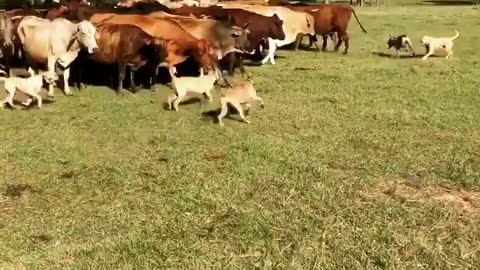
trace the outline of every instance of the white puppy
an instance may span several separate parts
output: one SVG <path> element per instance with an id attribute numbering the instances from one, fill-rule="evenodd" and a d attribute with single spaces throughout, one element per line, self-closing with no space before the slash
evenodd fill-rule
<path id="1" fill-rule="evenodd" d="M 264 108 L 264 103 L 263 99 L 257 96 L 251 75 L 245 81 L 241 81 L 234 84 L 229 88 L 223 91 L 220 98 L 221 108 L 221 112 L 218 116 L 218 121 L 221 127 L 223 123 L 222 119 L 227 115 L 228 111 L 228 104 L 234 107 L 238 112 L 242 120 L 247 123 L 251 122 L 246 118 L 244 114 L 244 109 L 248 115 L 248 113 L 251 107 L 250 102 L 254 100 L 259 101 L 262 108 Z"/>
<path id="2" fill-rule="evenodd" d="M 169 68 L 170 74 L 172 78 L 172 84 L 174 88 L 176 93 L 172 94 L 168 97 L 168 105 L 170 110 L 172 110 L 172 100 L 173 102 L 173 108 L 178 112 L 178 107 L 180 103 L 185 97 L 187 93 L 191 92 L 201 94 L 203 94 L 210 103 L 212 101 L 212 97 L 211 92 L 214 87 L 218 79 L 218 75 L 215 70 L 209 71 L 207 75 L 203 75 L 203 70 L 199 77 L 176 77 L 176 68 L 174 67 Z M 203 107 L 203 103 L 201 103 L 201 111 Z"/>
<path id="3" fill-rule="evenodd" d="M 13 99 L 17 90 L 22 92 L 29 96 L 29 98 L 26 102 L 22 103 L 25 106 L 29 106 L 34 98 L 37 100 L 38 107 L 41 108 L 42 104 L 42 98 L 39 94 L 42 88 L 44 79 L 48 83 L 54 85 L 56 80 L 58 80 L 57 74 L 49 72 L 41 72 L 36 75 L 31 71 L 29 72 L 31 76 L 26 78 L 18 77 L 0 77 L 0 81 L 4 81 L 4 88 L 7 93 L 7 97 L 1 103 L 2 109 L 6 102 L 13 108 L 17 108 L 13 103 Z M 3 71 L 0 71 L 0 73 L 7 74 Z"/>
<path id="4" fill-rule="evenodd" d="M 426 60 L 429 56 L 433 55 L 436 49 L 443 49 L 447 52 L 447 56 L 444 58 L 448 59 L 452 57 L 453 55 L 453 40 L 454 40 L 459 36 L 459 32 L 455 30 L 456 34 L 455 36 L 447 38 L 440 38 L 428 36 L 424 36 L 422 40 L 422 44 L 426 46 L 427 50 L 427 54 L 421 59 Z"/>

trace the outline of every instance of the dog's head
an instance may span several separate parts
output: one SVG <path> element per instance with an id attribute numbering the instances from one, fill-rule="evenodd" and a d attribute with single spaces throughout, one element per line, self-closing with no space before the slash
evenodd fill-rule
<path id="1" fill-rule="evenodd" d="M 56 82 L 59 78 L 57 74 L 54 72 L 46 72 L 41 74 L 42 77 L 47 84 L 52 84 L 50 85 L 56 86 Z"/>
<path id="2" fill-rule="evenodd" d="M 391 35 L 389 35 L 389 38 L 387 42 L 387 49 L 390 49 L 391 47 L 395 47 L 398 39 L 398 37 L 395 37 Z"/>
<path id="3" fill-rule="evenodd" d="M 430 36 L 424 36 L 421 41 L 422 44 L 425 45 L 430 45 L 432 37 Z"/>

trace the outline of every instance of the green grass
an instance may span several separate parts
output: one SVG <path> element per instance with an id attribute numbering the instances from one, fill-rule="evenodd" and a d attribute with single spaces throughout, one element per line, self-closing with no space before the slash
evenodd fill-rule
<path id="1" fill-rule="evenodd" d="M 280 51 L 276 66 L 251 67 L 259 94 L 266 102 L 265 111 L 254 106 L 250 125 L 227 119 L 222 129 L 211 118 L 199 116 L 199 103 L 181 106 L 178 113 L 163 110 L 167 90 L 117 97 L 114 92 L 105 88 L 91 88 L 67 98 L 57 91 L 57 101 L 37 110 L 1 111 L 0 178 L 0 269 L 410 269 L 478 269 L 480 265 L 480 192 L 480 97 L 478 87 L 479 57 L 478 10 L 468 7 L 388 7 L 377 9 L 356 9 L 361 21 L 370 33 L 364 36 L 353 19 L 350 25 L 352 48 L 351 54 Z M 387 35 L 406 33 L 415 41 L 417 53 L 424 53 L 418 41 L 424 34 L 451 36 L 456 28 L 461 34 L 456 42 L 454 59 L 432 58 L 425 62 L 419 59 L 393 59 L 372 54 L 384 51 Z"/>

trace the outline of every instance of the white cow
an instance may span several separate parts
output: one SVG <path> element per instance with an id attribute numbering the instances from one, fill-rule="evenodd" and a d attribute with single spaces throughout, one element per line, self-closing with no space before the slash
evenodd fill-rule
<path id="1" fill-rule="evenodd" d="M 36 63 L 40 63 L 47 64 L 48 71 L 55 72 L 55 66 L 57 63 L 64 68 L 64 91 L 67 96 L 71 93 L 68 83 L 70 72 L 70 65 L 76 58 L 82 47 L 87 49 L 90 54 L 95 52 L 98 48 L 96 41 L 96 30 L 92 23 L 85 20 L 78 23 L 73 23 L 63 18 L 58 18 L 52 21 L 32 16 L 25 16 L 19 24 L 17 31 L 24 49 L 27 60 L 34 68 Z M 47 94 L 51 97 L 55 94 L 51 83 Z"/>

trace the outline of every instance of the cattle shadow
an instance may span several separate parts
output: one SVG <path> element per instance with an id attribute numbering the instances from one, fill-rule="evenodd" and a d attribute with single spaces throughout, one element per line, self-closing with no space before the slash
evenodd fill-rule
<path id="1" fill-rule="evenodd" d="M 459 1 L 447 0 L 443 1 L 441 0 L 426 0 L 428 1 L 424 1 L 420 2 L 420 5 L 428 5 L 447 6 L 463 6 L 467 5 L 471 6 L 472 5 L 472 1 Z"/>

